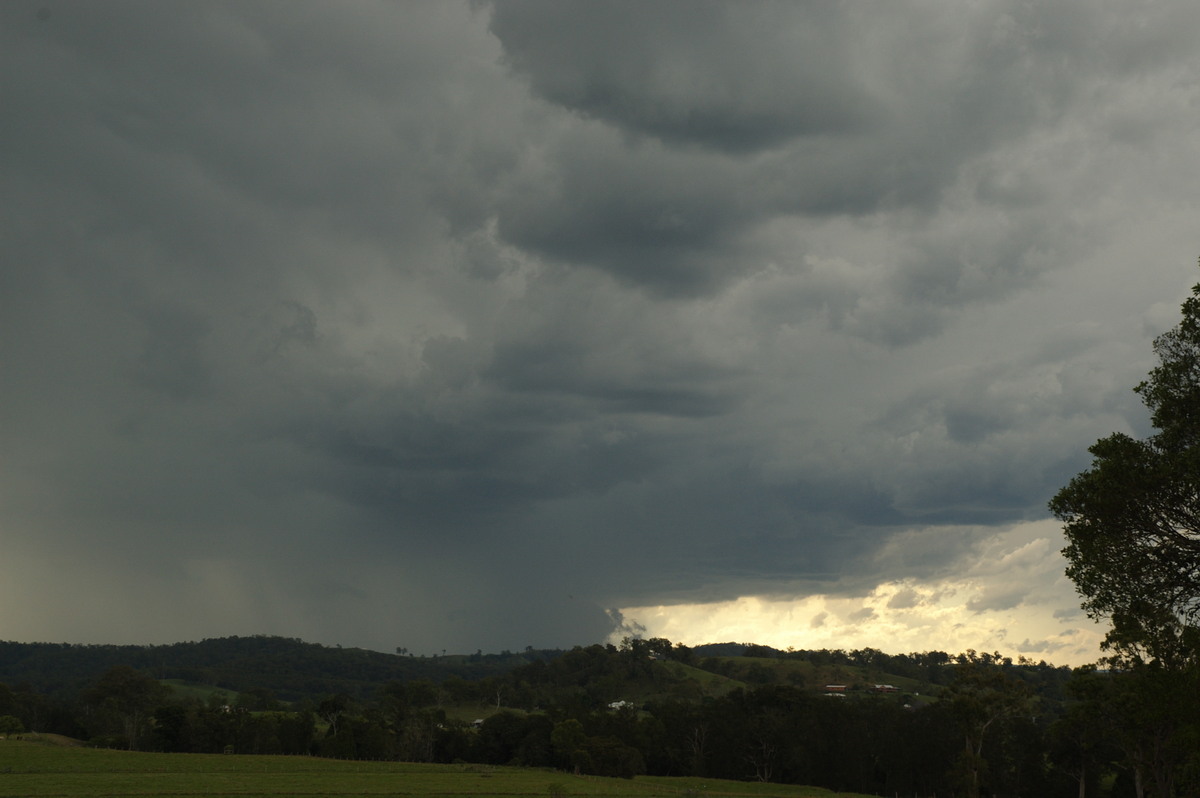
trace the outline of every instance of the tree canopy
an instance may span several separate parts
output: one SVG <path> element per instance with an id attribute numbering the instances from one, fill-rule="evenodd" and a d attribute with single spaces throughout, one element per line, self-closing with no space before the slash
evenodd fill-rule
<path id="1" fill-rule="evenodd" d="M 1137 659 L 1175 659 L 1195 651 L 1189 640 L 1200 617 L 1200 287 L 1198 283 L 1183 305 L 1180 324 L 1155 339 L 1154 350 L 1160 362 L 1135 389 L 1150 411 L 1155 433 L 1142 441 L 1120 432 L 1101 439 L 1089 449 L 1094 458 L 1091 467 L 1076 476 L 1051 500 L 1050 509 L 1065 525 L 1067 574 L 1075 583 L 1090 616 L 1113 620 L 1113 630 L 1106 641 L 1109 648 Z"/>

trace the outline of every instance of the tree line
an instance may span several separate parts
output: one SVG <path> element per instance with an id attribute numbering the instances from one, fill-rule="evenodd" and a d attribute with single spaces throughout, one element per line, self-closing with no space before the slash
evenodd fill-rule
<path id="1" fill-rule="evenodd" d="M 937 668 L 938 681 L 921 685 L 937 696 L 874 691 L 870 678 L 881 673 L 862 664 L 890 656 L 871 652 L 812 652 L 821 666 L 857 663 L 856 682 L 840 697 L 824 693 L 823 686 L 790 683 L 787 665 L 802 652 L 778 652 L 786 656 L 699 657 L 693 650 L 656 639 L 576 648 L 554 659 L 527 663 L 498 678 L 389 681 L 367 699 L 336 693 L 286 704 L 265 689 L 203 697 L 183 695 L 142 670 L 114 665 L 70 702 L 0 685 L 0 729 L 7 715 L 22 728 L 70 734 L 104 746 L 163 751 L 312 755 L 340 758 L 549 767 L 602 776 L 678 775 L 816 785 L 834 790 L 883 795 L 1069 796 L 1135 794 L 1138 783 L 1174 775 L 1173 790 L 1196 789 L 1197 693 L 1178 692 L 1183 685 L 1162 682 L 1149 692 L 1139 673 L 1058 668 L 978 653 L 905 655 L 905 660 Z M 749 675 L 757 665 L 775 674 L 759 685 L 721 674 Z M 463 707 L 479 713 L 481 722 L 463 716 Z M 705 673 L 720 679 L 705 686 Z"/>

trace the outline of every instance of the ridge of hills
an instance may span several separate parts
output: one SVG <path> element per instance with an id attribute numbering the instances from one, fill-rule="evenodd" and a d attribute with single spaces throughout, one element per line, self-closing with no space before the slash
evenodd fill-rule
<path id="1" fill-rule="evenodd" d="M 557 656 L 561 651 L 528 649 L 521 653 L 455 655 L 426 657 L 391 654 L 359 648 L 343 648 L 277 636 L 259 635 L 204 639 L 200 641 L 157 645 L 134 645 L 0 642 L 0 683 L 29 685 L 39 692 L 54 695 L 75 693 L 113 666 L 128 666 L 159 678 L 214 686 L 235 692 L 269 689 L 285 701 L 331 693 L 344 693 L 359 697 L 388 682 L 424 679 L 439 682 L 454 676 L 472 681 L 498 675 L 530 662 Z"/>
<path id="2" fill-rule="evenodd" d="M 293 638 L 260 635 L 147 646 L 0 642 L 0 684 L 21 685 L 49 696 L 70 697 L 79 694 L 111 667 L 128 666 L 174 684 L 203 686 L 233 693 L 269 694 L 281 701 L 319 700 L 334 693 L 367 700 L 390 683 L 422 682 L 445 686 L 455 693 L 472 682 L 471 694 L 494 694 L 496 704 L 535 706 L 568 695 L 591 704 L 619 700 L 650 700 L 660 697 L 701 700 L 743 687 L 777 684 L 820 691 L 830 682 L 845 685 L 850 694 L 872 692 L 878 684 L 909 697 L 934 695 L 953 678 L 953 664 L 967 655 L 952 656 L 943 652 L 890 655 L 874 649 L 851 651 L 784 651 L 755 644 L 723 643 L 690 647 L 660 639 L 625 641 L 620 648 L 598 644 L 566 650 L 529 648 L 513 652 L 419 656 L 309 643 Z M 1016 664 L 998 654 L 982 654 L 983 659 L 1004 665 L 1046 699 L 1059 700 L 1071 669 L 1023 660 Z"/>

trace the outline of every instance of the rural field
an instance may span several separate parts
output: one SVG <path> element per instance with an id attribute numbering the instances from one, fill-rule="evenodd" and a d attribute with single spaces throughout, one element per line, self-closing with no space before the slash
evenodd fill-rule
<path id="1" fill-rule="evenodd" d="M 866 798 L 858 794 L 832 792 L 817 788 L 688 778 L 640 777 L 630 780 L 571 775 L 551 770 L 470 765 L 432 765 L 408 763 L 347 761 L 305 757 L 148 753 L 85 748 L 49 735 L 30 735 L 24 740 L 0 740 L 0 796 L 50 796 L 100 798 L 108 796 L 236 796 L 243 798 L 258 796 L 493 796 L 518 797 L 612 796 L 663 797 L 744 796 L 751 798 Z"/>

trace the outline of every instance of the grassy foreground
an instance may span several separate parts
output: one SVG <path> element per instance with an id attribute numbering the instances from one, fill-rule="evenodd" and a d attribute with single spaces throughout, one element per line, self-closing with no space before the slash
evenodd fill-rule
<path id="1" fill-rule="evenodd" d="M 109 796 L 306 796 L 488 796 L 556 798 L 567 796 L 612 796 L 619 798 L 734 796 L 741 798 L 865 798 L 856 794 L 834 793 L 816 788 L 685 778 L 641 777 L 631 780 L 576 776 L 548 770 L 472 765 L 435 765 L 387 762 L 358 762 L 302 757 L 141 753 L 66 746 L 34 737 L 23 740 L 0 740 L 0 796 L 76 796 L 94 798 Z"/>

